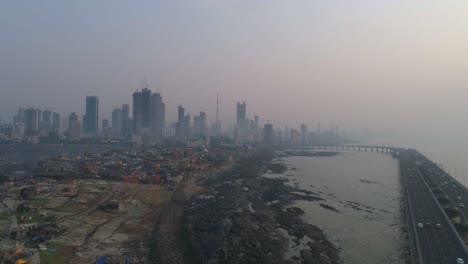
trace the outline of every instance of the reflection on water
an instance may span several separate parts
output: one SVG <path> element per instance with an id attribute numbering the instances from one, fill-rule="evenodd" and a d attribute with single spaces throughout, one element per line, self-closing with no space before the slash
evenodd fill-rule
<path id="1" fill-rule="evenodd" d="M 353 152 L 343 152 L 339 155 L 332 157 L 294 157 L 282 158 L 281 162 L 286 163 L 289 168 L 294 168 L 279 176 L 289 179 L 291 184 L 303 189 L 318 193 L 327 201 L 318 202 L 300 201 L 293 205 L 303 209 L 306 213 L 304 217 L 306 221 L 323 229 L 331 240 L 337 244 L 342 250 L 342 258 L 345 263 L 405 263 L 402 255 L 402 251 L 405 245 L 400 228 L 402 219 L 400 208 L 401 200 L 398 170 L 398 161 L 387 154 L 379 153 Z M 323 205 L 329 205 L 335 208 L 338 212 L 324 208 Z"/>

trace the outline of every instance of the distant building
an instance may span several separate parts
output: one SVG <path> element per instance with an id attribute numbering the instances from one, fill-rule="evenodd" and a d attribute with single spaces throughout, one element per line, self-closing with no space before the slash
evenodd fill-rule
<path id="1" fill-rule="evenodd" d="M 48 110 L 45 110 L 42 114 L 42 123 L 46 124 L 47 125 L 51 125 L 52 121 L 52 112 Z"/>
<path id="2" fill-rule="evenodd" d="M 248 130 L 248 123 L 246 117 L 246 103 L 244 102 L 241 104 L 239 101 L 237 104 L 237 121 L 236 123 L 238 140 L 242 142 L 246 141 L 248 134 L 247 136 Z"/>
<path id="3" fill-rule="evenodd" d="M 149 90 L 146 85 L 146 88 L 142 89 L 142 105 L 141 103 L 142 109 L 142 127 L 146 129 L 147 130 L 151 128 L 151 90 Z"/>
<path id="4" fill-rule="evenodd" d="M 143 116 L 142 97 L 142 93 L 138 91 L 133 93 L 133 134 L 139 135 L 141 133 L 141 129 L 143 125 Z"/>
<path id="5" fill-rule="evenodd" d="M 264 142 L 267 143 L 272 143 L 273 141 L 273 135 L 274 137 L 273 129 L 273 125 L 271 124 L 265 124 L 264 127 Z"/>
<path id="6" fill-rule="evenodd" d="M 112 131 L 113 137 L 118 138 L 120 138 L 122 135 L 123 123 L 123 118 L 122 113 L 123 113 L 122 109 L 117 108 L 113 110 L 112 115 Z"/>
<path id="7" fill-rule="evenodd" d="M 99 127 L 99 98 L 96 96 L 90 96 L 86 97 L 86 112 L 83 118 L 83 133 L 88 136 L 97 136 Z"/>
<path id="8" fill-rule="evenodd" d="M 207 126 L 207 120 L 206 113 L 204 112 L 200 112 L 199 116 L 200 118 L 199 123 L 200 121 L 200 135 L 202 136 L 206 136 Z"/>
<path id="9" fill-rule="evenodd" d="M 33 136 L 38 134 L 39 130 L 40 110 L 38 109 L 30 108 L 25 110 L 24 111 L 24 132 L 26 136 Z"/>
<path id="10" fill-rule="evenodd" d="M 204 112 L 200 112 L 199 116 L 194 116 L 193 131 L 193 136 L 196 137 L 205 136 L 206 134 L 207 127 L 206 122 L 206 113 Z"/>
<path id="11" fill-rule="evenodd" d="M 308 132 L 307 125 L 305 124 L 301 124 L 300 127 L 301 142 L 304 143 L 307 141 L 308 137 Z"/>
<path id="12" fill-rule="evenodd" d="M 112 128 L 111 128 L 109 123 L 109 119 L 102 119 L 101 134 L 101 136 L 105 138 L 109 138 L 112 137 Z"/>
<path id="13" fill-rule="evenodd" d="M 237 104 L 237 122 L 236 124 L 239 130 L 245 130 L 246 126 L 246 103 L 244 102 L 241 104 L 239 101 Z"/>
<path id="14" fill-rule="evenodd" d="M 192 133 L 192 137 L 197 137 L 201 135 L 200 118 L 200 116 L 194 116 Z"/>
<path id="15" fill-rule="evenodd" d="M 81 128 L 81 123 L 78 118 L 78 117 L 75 113 L 71 113 L 69 116 L 68 123 L 69 126 L 68 131 L 68 135 L 69 139 L 79 139 L 81 136 L 82 126 Z"/>
<path id="16" fill-rule="evenodd" d="M 102 130 L 105 130 L 109 128 L 109 120 L 107 119 L 103 119 L 102 122 Z"/>
<path id="17" fill-rule="evenodd" d="M 149 132 L 151 127 L 151 91 L 146 87 L 141 91 L 137 91 L 133 93 L 133 134 L 138 135 Z"/>
<path id="18" fill-rule="evenodd" d="M 177 120 L 175 131 L 176 129 L 176 137 L 181 138 L 185 137 L 184 136 L 184 130 L 185 110 L 182 106 L 178 106 L 178 122 Z M 190 123 L 189 124 L 190 126 Z"/>
<path id="19" fill-rule="evenodd" d="M 61 129 L 61 117 L 59 113 L 53 113 L 52 120 L 52 130 L 55 132 L 60 133 Z"/>
<path id="20" fill-rule="evenodd" d="M 15 122 L 13 127 L 14 131 L 13 132 L 15 136 L 20 136 L 20 137 L 24 135 L 24 124 L 21 122 Z"/>
<path id="21" fill-rule="evenodd" d="M 160 93 L 153 93 L 151 96 L 151 125 L 152 135 L 156 137 L 161 137 L 162 135 L 162 130 L 165 126 L 165 105 L 162 100 Z"/>

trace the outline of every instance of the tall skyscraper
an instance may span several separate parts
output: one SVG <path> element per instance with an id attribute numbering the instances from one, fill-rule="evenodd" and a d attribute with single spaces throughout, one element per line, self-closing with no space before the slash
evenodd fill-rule
<path id="1" fill-rule="evenodd" d="M 48 110 L 46 110 L 42 112 L 42 121 L 39 122 L 39 136 L 44 136 L 42 137 L 48 136 L 48 133 L 52 131 L 52 112 Z"/>
<path id="2" fill-rule="evenodd" d="M 199 112 L 201 113 L 197 116 L 194 116 L 193 134 L 194 137 L 205 136 L 206 134 L 207 127 L 206 122 L 206 113 L 202 112 Z"/>
<path id="3" fill-rule="evenodd" d="M 165 125 L 165 105 L 162 100 L 160 93 L 155 93 L 151 95 L 151 124 L 152 132 L 153 136 L 159 137 L 162 136 L 162 130 Z"/>
<path id="4" fill-rule="evenodd" d="M 148 85 L 146 85 L 146 86 L 142 91 L 142 127 L 146 129 L 150 129 L 151 127 L 151 90 L 148 89 Z"/>
<path id="5" fill-rule="evenodd" d="M 83 118 L 83 133 L 88 136 L 96 136 L 98 135 L 99 125 L 99 98 L 96 96 L 89 96 L 87 97 L 86 98 L 86 112 Z"/>
<path id="6" fill-rule="evenodd" d="M 59 133 L 61 129 L 61 117 L 59 113 L 53 113 L 52 118 L 52 127 L 53 131 Z"/>
<path id="7" fill-rule="evenodd" d="M 118 138 L 122 136 L 123 122 L 123 117 L 122 113 L 123 113 L 122 109 L 117 108 L 113 110 L 112 115 L 112 131 L 113 137 L 114 137 Z"/>
<path id="8" fill-rule="evenodd" d="M 265 124 L 264 127 L 264 139 L 265 143 L 272 143 L 273 141 L 273 125 L 271 124 Z"/>
<path id="9" fill-rule="evenodd" d="M 136 91 L 133 95 L 133 133 L 136 135 L 149 134 L 151 126 L 151 90 L 148 89 L 146 84 L 146 87 L 141 90 L 143 91 Z"/>
<path id="10" fill-rule="evenodd" d="M 29 109 L 24 110 L 24 131 L 25 135 L 29 136 L 33 136 L 38 134 L 39 130 L 40 110 L 38 109 L 31 108 Z"/>
<path id="11" fill-rule="evenodd" d="M 133 93 L 133 134 L 135 134 L 139 135 L 141 132 L 142 124 L 143 120 L 142 93 L 138 91 L 137 91 Z"/>
<path id="12" fill-rule="evenodd" d="M 245 141 L 247 136 L 247 126 L 248 126 L 246 118 L 246 103 L 244 102 L 241 104 L 239 101 L 237 104 L 237 121 L 236 125 L 237 127 L 238 137 L 240 141 Z"/>
<path id="13" fill-rule="evenodd" d="M 182 106 L 178 106 L 178 120 L 176 124 L 176 137 L 180 138 L 184 137 L 185 132 L 184 134 L 185 128 L 184 130 L 185 118 L 185 110 Z M 188 124 L 189 124 L 190 127 L 190 121 Z"/>
<path id="14" fill-rule="evenodd" d="M 237 104 L 237 124 L 238 128 L 244 128 L 245 124 L 246 116 L 246 103 L 244 102 L 241 104 L 239 101 Z"/>
<path id="15" fill-rule="evenodd" d="M 206 134 L 207 126 L 206 122 L 207 120 L 206 113 L 204 112 L 200 112 L 200 116 L 199 114 L 200 120 L 199 119 L 200 125 L 200 134 L 201 136 L 205 136 Z"/>
<path id="16" fill-rule="evenodd" d="M 69 127 L 68 128 L 68 135 L 69 139 L 79 139 L 81 136 L 81 130 L 82 130 L 80 121 L 79 121 L 78 117 L 75 113 L 71 113 L 69 116 L 68 123 Z"/>
<path id="17" fill-rule="evenodd" d="M 201 134 L 201 127 L 200 116 L 194 116 L 193 125 L 192 133 L 192 137 L 199 137 Z"/>

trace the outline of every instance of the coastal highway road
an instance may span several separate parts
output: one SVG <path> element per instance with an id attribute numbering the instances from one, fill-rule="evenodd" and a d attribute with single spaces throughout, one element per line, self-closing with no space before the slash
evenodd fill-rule
<path id="1" fill-rule="evenodd" d="M 410 154 L 422 162 L 422 166 L 420 166 L 420 170 L 425 176 L 429 182 L 431 182 L 446 195 L 450 202 L 452 206 L 452 208 L 456 208 L 461 214 L 462 223 L 468 224 L 465 222 L 468 218 L 468 191 L 466 187 L 448 174 L 435 164 L 418 152 L 414 150 Z M 459 206 L 460 202 L 464 205 L 463 207 Z"/>
<path id="2" fill-rule="evenodd" d="M 468 256 L 464 247 L 458 240 L 457 236 L 453 228 L 450 227 L 450 224 L 439 206 L 432 196 L 429 189 L 426 187 L 422 177 L 417 170 L 410 156 L 408 151 L 402 150 L 400 153 L 400 160 L 402 168 L 402 177 L 406 177 L 409 196 L 408 198 L 411 206 L 416 227 L 419 222 L 426 226 L 422 228 L 416 228 L 416 237 L 418 240 L 421 253 L 421 258 L 425 264 L 456 263 L 456 258 L 463 258 L 468 264 Z M 442 228 L 436 228 L 436 224 L 442 225 Z M 430 223 L 430 227 L 425 225 Z"/>

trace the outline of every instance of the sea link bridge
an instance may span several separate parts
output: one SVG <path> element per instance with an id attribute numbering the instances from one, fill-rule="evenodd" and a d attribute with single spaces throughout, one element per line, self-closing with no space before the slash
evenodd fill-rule
<path id="1" fill-rule="evenodd" d="M 411 264 L 453 264 L 468 263 L 468 252 L 464 242 L 467 238 L 468 232 L 468 189 L 433 162 L 416 150 L 393 147 L 361 145 L 316 145 L 309 148 L 316 150 L 344 150 L 378 152 L 390 153 L 399 160 L 401 182 L 406 205 L 405 215 L 407 220 L 408 238 Z"/>

